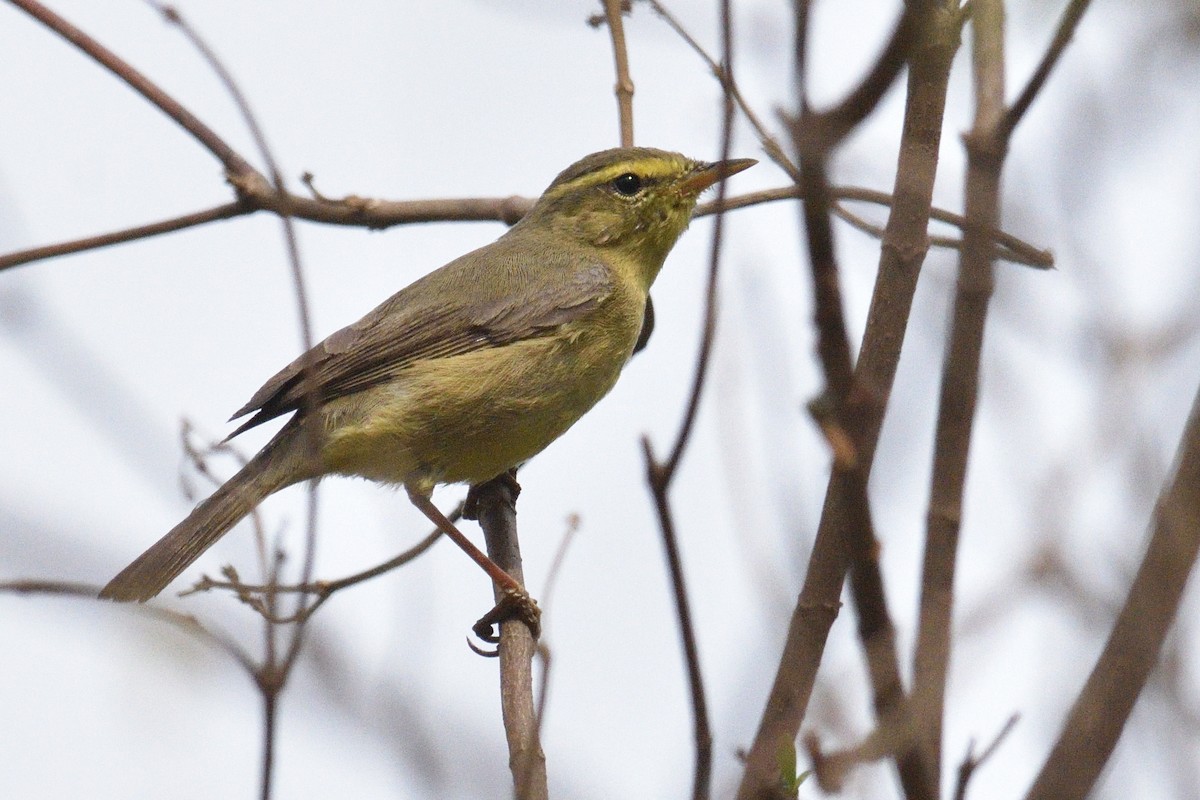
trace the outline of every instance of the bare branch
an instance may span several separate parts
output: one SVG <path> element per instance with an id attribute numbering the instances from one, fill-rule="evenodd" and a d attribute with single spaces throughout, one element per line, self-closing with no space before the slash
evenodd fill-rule
<path id="1" fill-rule="evenodd" d="M 833 477 L 844 489 L 845 539 L 849 564 L 851 592 L 858 618 L 858 627 L 873 691 L 876 716 L 903 731 L 911 727 L 906 696 L 900 678 L 898 651 L 878 560 L 879 553 L 867 492 L 867 463 L 857 455 L 865 440 L 864 417 L 874 413 L 872 399 L 856 386 L 842 304 L 825 170 L 826 152 L 805 152 L 801 120 L 795 133 L 806 200 L 803 215 L 813 280 L 815 325 L 818 338 L 817 349 L 826 384 L 823 395 L 809 407 L 833 445 Z M 910 741 L 894 751 L 904 791 L 909 800 L 933 800 L 937 793 L 923 752 Z"/>
<path id="2" fill-rule="evenodd" d="M 268 620 L 264 628 L 266 659 L 256 673 L 263 703 L 263 739 L 260 793 L 262 800 L 269 800 L 272 790 L 278 697 L 300 652 L 307 620 L 308 594 L 298 594 L 294 614 L 296 621 L 286 653 L 281 661 L 277 659 L 276 637 L 277 629 L 269 618 L 275 616 L 277 595 L 273 588 L 277 582 L 283 554 L 271 563 L 265 602 Z M 177 10 L 154 0 L 146 0 L 147 4 L 160 12 L 167 21 L 177 26 L 217 75 L 233 99 L 251 132 L 261 157 L 268 166 L 271 184 L 277 196 L 286 199 L 287 193 L 282 174 L 249 102 L 231 74 L 208 44 Z M 294 223 L 286 212 L 279 215 L 295 291 L 301 335 L 302 352 L 310 352 L 314 342 L 309 306 Z M 318 481 L 308 481 L 306 541 L 300 583 L 308 583 L 314 567 L 316 541 Z M 300 377 L 303 390 L 302 410 L 312 412 L 319 401 L 317 393 L 309 388 L 309 370 L 305 369 Z M 310 426 L 309 445 L 313 454 L 320 450 L 320 430 Z M 231 176 L 243 177 L 251 170 L 247 169 L 229 169 Z M 256 180 L 260 177 L 255 171 L 250 177 Z M 237 162 L 223 160 L 228 166 Z"/>
<path id="3" fill-rule="evenodd" d="M 545 800 L 548 796 L 545 756 L 540 745 L 538 715 L 533 690 L 532 662 L 537 650 L 537 641 L 525 621 L 511 619 L 500 624 L 499 662 L 502 716 L 510 755 L 509 761 L 517 800 Z M 516 524 L 515 505 L 517 489 L 515 480 L 506 474 L 474 488 L 477 502 L 476 513 L 485 535 L 489 557 L 508 574 L 524 586 L 524 579 Z M 495 585 L 495 596 L 498 603 L 505 599 L 502 587 Z"/>
<path id="4" fill-rule="evenodd" d="M 695 750 L 693 785 L 693 800 L 701 800 L 708 797 L 711 771 L 712 736 L 709 724 L 707 702 L 700 665 L 694 625 L 669 497 L 669 487 L 672 475 L 654 456 L 648 437 L 643 437 L 642 442 L 647 472 L 647 482 L 655 503 L 676 610 L 688 678 L 693 719 Z"/>
<path id="5" fill-rule="evenodd" d="M 658 462 L 647 436 L 642 439 L 648 482 L 658 516 L 675 603 L 691 696 L 695 751 L 692 800 L 706 800 L 711 793 L 712 741 L 707 704 L 694 627 L 669 498 L 669 489 L 692 433 L 701 395 L 706 382 L 717 322 L 717 294 L 724 215 L 718 211 L 714 224 L 707 279 L 702 336 L 692 383 L 679 431 L 666 462 Z M 732 13 L 729 0 L 723 0 L 721 7 L 722 53 L 725 73 L 732 76 Z M 721 161 L 728 160 L 731 153 L 734 110 L 734 99 L 727 89 L 723 94 Z M 718 205 L 723 204 L 726 196 L 726 181 L 718 182 Z"/>
<path id="6" fill-rule="evenodd" d="M 893 382 L 915 290 L 928 242 L 927 233 L 950 65 L 959 43 L 958 18 L 929 3 L 922 4 L 918 28 L 923 46 L 909 64 L 907 98 L 892 210 L 885 231 L 876 283 L 853 381 L 860 391 L 875 399 L 860 412 L 856 452 L 863 474 L 869 474 L 888 396 Z M 847 511 L 855 504 L 843 470 L 833 471 L 804 584 L 792 614 L 779 666 L 748 756 L 746 770 L 738 792 L 738 800 L 754 800 L 771 794 L 778 785 L 776 759 L 779 743 L 794 741 L 805 713 L 830 627 L 836 617 L 848 561 L 847 541 L 855 522 Z"/>
<path id="7" fill-rule="evenodd" d="M 1051 269 L 1054 264 L 1053 253 L 1043 250 L 1000 230 L 986 230 L 986 234 L 995 244 L 994 258 L 1040 269 Z M 753 192 L 729 198 L 722 202 L 716 200 L 698 205 L 695 216 L 705 216 L 725 210 L 741 209 L 764 203 L 790 199 L 804 199 L 803 187 L 796 185 Z M 831 199 L 865 202 L 890 208 L 895 204 L 894 197 L 884 192 L 854 186 L 830 186 L 829 191 Z M 840 202 L 833 204 L 833 213 L 859 230 L 882 239 L 887 231 L 866 221 L 847 211 Z M 961 215 L 931 206 L 930 218 L 963 229 L 967 226 L 966 218 Z M 927 237 L 930 246 L 962 250 L 963 240 L 939 236 Z"/>
<path id="8" fill-rule="evenodd" d="M 648 0 L 650 6 L 685 43 L 705 62 L 710 72 L 721 84 L 724 91 L 735 103 L 755 131 L 768 157 L 785 171 L 794 181 L 798 181 L 798 169 L 788 156 L 776 137 L 770 133 L 758 115 L 744 98 L 736 82 L 732 77 L 691 35 L 674 15 L 658 0 Z"/>
<path id="9" fill-rule="evenodd" d="M 0 270 L 61 255 L 83 252 L 118 243 L 132 241 L 262 210 L 319 223 L 368 228 L 378 230 L 400 225 L 447 221 L 498 221 L 511 226 L 533 206 L 533 199 L 515 196 L 491 198 L 458 198 L 400 201 L 361 198 L 353 195 L 339 200 L 315 199 L 287 193 L 281 195 L 259 176 L 231 180 L 238 190 L 238 199 L 231 203 L 169 220 L 73 241 L 37 247 L 0 256 Z"/>
<path id="10" fill-rule="evenodd" d="M 552 600 L 557 583 L 568 552 L 579 531 L 581 522 L 578 514 L 570 514 L 567 521 L 567 527 L 552 559 L 542 591 L 540 595 L 542 608 L 548 608 Z"/>
<path id="11" fill-rule="evenodd" d="M 1002 0 L 977 0 L 972 18 L 972 48 L 976 102 L 974 127 L 966 137 L 968 169 L 964 191 L 967 223 L 964 229 L 964 242 L 940 392 L 929 503 L 914 672 L 913 706 L 919 709 L 926 756 L 935 784 L 940 784 L 943 721 L 947 670 L 950 658 L 953 593 L 966 474 L 977 401 L 981 355 L 987 315 L 994 282 L 991 244 L 985 232 L 999 228 L 1000 182 L 1006 143 L 997 125 L 1004 112 L 1004 9 Z"/>
<path id="12" fill-rule="evenodd" d="M 283 208 L 292 217 L 318 223 L 383 229 L 399 225 L 463 221 L 497 221 L 511 226 L 533 206 L 533 199 L 516 196 L 489 198 L 455 198 L 401 201 L 364 198 L 354 195 L 333 199 L 320 196 L 309 198 L 288 194 L 283 201 L 266 183 L 257 189 L 249 183 L 236 202 L 172 219 L 107 234 L 13 252 L 0 257 L 0 270 L 62 255 L 78 253 L 193 227 L 210 222 L 266 210 L 275 212 Z M 698 204 L 694 217 L 700 217 L 777 201 L 803 198 L 802 190 L 797 186 L 785 186 Z M 1053 255 L 998 229 L 988 233 L 997 246 L 995 258 L 1037 268 L 1053 267 Z M 830 188 L 831 197 L 889 207 L 895 202 L 890 194 L 860 187 L 836 186 Z M 850 213 L 839 203 L 834 206 L 834 214 L 871 236 L 883 237 L 884 230 Z M 963 229 L 966 223 L 961 215 L 933 207 L 932 218 Z M 934 236 L 927 241 L 933 246 L 959 250 L 963 246 L 960 239 Z"/>
<path id="13" fill-rule="evenodd" d="M 426 552 L 443 534 L 438 528 L 415 544 L 388 560 L 370 568 L 339 579 L 280 585 L 276 583 L 246 584 L 235 578 L 218 580 L 202 575 L 193 586 L 180 594 L 180 596 L 220 589 L 232 590 L 241 599 L 274 624 L 288 624 L 308 618 L 335 593 L 341 590 L 377 577 L 407 564 Z M 317 598 L 313 604 L 288 617 L 281 617 L 272 613 L 265 602 L 254 596 L 272 594 L 303 593 Z M 462 518 L 462 503 L 447 516 L 453 523 Z"/>
<path id="14" fill-rule="evenodd" d="M 901 753 L 911 747 L 916 740 L 912 716 L 908 714 L 899 714 L 880 720 L 874 729 L 857 745 L 840 751 L 828 752 L 824 751 L 816 734 L 809 733 L 805 738 L 805 746 L 813 766 L 813 773 L 821 789 L 828 793 L 841 792 L 845 779 L 855 767 Z"/>
<path id="15" fill-rule="evenodd" d="M 1029 81 L 1016 100 L 1005 114 L 999 127 L 1004 140 L 1008 139 L 1043 87 L 1051 72 L 1062 56 L 1091 0 L 1071 0 L 1064 12 L 1055 36 Z"/>
<path id="16" fill-rule="evenodd" d="M 620 134 L 620 146 L 625 147 L 632 147 L 634 143 L 633 116 L 632 100 L 634 92 L 634 86 L 630 73 L 622 16 L 623 7 L 627 7 L 629 0 L 602 0 L 605 12 L 605 20 L 611 36 L 616 74 L 615 94 L 617 99 Z"/>
<path id="17" fill-rule="evenodd" d="M 0 257 L 0 271 L 35 261 L 98 249 L 113 245 L 151 237 L 251 213 L 256 209 L 239 200 L 209 209 L 170 219 L 113 232 L 14 252 Z"/>
<path id="18" fill-rule="evenodd" d="M 1174 477 L 1159 496 L 1147 550 L 1111 634 L 1084 687 L 1070 711 L 1061 734 L 1028 794 L 1026 800 L 1080 800 L 1089 794 L 1112 753 L 1136 701 L 1157 661 L 1200 550 L 1200 395 L 1198 391 L 1180 441 Z"/>
<path id="19" fill-rule="evenodd" d="M 976 770 L 994 754 L 1005 739 L 1015 727 L 1020 718 L 1019 714 L 1013 714 L 1007 721 L 988 746 L 978 756 L 974 752 L 974 741 L 969 744 L 967 753 L 958 770 L 954 800 L 965 800 L 967 787 Z"/>
<path id="20" fill-rule="evenodd" d="M 906 4 L 888 42 L 863 80 L 835 107 L 823 112 L 807 112 L 803 135 L 814 139 L 820 149 L 828 150 L 836 145 L 873 111 L 899 75 L 908 60 L 909 54 L 917 39 L 919 15 L 915 4 Z"/>

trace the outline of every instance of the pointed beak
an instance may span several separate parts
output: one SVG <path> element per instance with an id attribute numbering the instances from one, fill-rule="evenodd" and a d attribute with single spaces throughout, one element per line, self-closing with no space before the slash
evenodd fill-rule
<path id="1" fill-rule="evenodd" d="M 696 196 L 719 181 L 744 170 L 758 163 L 756 159 L 732 159 L 730 160 L 699 164 L 695 170 L 681 181 L 679 185 L 679 191 L 683 194 Z"/>

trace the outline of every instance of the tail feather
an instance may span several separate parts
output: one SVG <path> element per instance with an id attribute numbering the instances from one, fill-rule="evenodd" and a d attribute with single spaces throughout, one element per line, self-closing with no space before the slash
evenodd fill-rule
<path id="1" fill-rule="evenodd" d="M 157 595 L 210 547 L 270 494 L 309 476 L 299 469 L 304 460 L 295 458 L 295 425 L 289 424 L 265 447 L 237 473 L 192 511 L 188 516 L 117 575 L 101 591 L 98 597 L 123 602 L 133 601 L 144 602 Z"/>

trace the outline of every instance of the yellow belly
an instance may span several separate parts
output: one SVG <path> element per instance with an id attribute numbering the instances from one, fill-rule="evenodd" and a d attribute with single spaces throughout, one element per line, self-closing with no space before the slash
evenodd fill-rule
<path id="1" fill-rule="evenodd" d="M 612 388 L 630 354 L 640 321 L 640 309 L 630 308 L 617 319 L 579 321 L 551 335 L 452 357 L 418 362 L 390 383 L 331 402 L 326 408 L 326 444 L 322 452 L 328 471 L 402 484 L 426 494 L 438 483 L 478 483 L 491 478 L 537 454 L 571 426 Z"/>

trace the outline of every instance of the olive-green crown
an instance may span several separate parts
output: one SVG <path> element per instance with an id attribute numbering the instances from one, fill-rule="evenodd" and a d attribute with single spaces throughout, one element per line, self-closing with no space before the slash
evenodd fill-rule
<path id="1" fill-rule="evenodd" d="M 517 234 L 520 229 L 546 232 L 564 244 L 601 248 L 636 271 L 647 287 L 658 273 L 668 252 L 688 225 L 701 187 L 692 186 L 685 180 L 710 166 L 676 153 L 650 148 L 618 148 L 592 154 L 569 167 L 556 177 L 526 217 L 511 233 Z"/>

